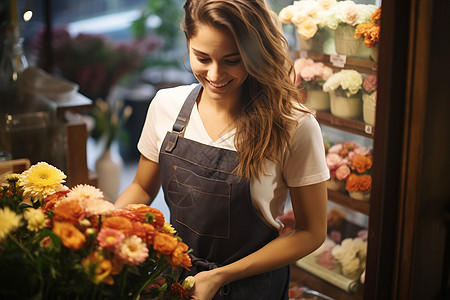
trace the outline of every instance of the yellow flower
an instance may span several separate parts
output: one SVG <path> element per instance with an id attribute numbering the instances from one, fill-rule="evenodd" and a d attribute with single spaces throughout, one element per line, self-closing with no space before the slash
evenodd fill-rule
<path id="1" fill-rule="evenodd" d="M 8 183 L 17 182 L 19 179 L 20 174 L 14 173 L 12 173 L 7 175 L 6 174 L 5 179 Z"/>
<path id="2" fill-rule="evenodd" d="M 4 240 L 8 234 L 12 231 L 16 230 L 21 224 L 21 217 L 7 207 L 0 209 L 0 241 Z"/>
<path id="3" fill-rule="evenodd" d="M 39 162 L 31 167 L 20 175 L 19 181 L 19 185 L 23 186 L 25 196 L 30 196 L 37 200 L 41 200 L 47 196 L 63 189 L 65 187 L 61 184 L 65 181 L 66 175 L 61 171 L 55 167 L 48 164 L 44 162 Z"/>
<path id="4" fill-rule="evenodd" d="M 45 216 L 41 209 L 39 209 L 29 208 L 24 211 L 24 216 L 28 224 L 27 227 L 28 230 L 37 232 L 38 231 L 43 228 L 47 225 L 48 221 L 45 217 Z"/>
<path id="5" fill-rule="evenodd" d="M 163 230 L 171 234 L 175 234 L 176 232 L 176 231 L 173 227 L 169 222 L 164 222 Z"/>

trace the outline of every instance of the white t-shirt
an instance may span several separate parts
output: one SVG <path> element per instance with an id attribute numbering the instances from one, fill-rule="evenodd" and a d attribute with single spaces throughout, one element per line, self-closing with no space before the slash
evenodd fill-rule
<path id="1" fill-rule="evenodd" d="M 298 126 L 293 137 L 290 154 L 286 154 L 279 164 L 270 161 L 266 162 L 266 174 L 257 179 L 251 179 L 250 185 L 252 201 L 255 208 L 269 224 L 278 229 L 283 226 L 275 219 L 283 214 L 288 194 L 288 187 L 298 187 L 323 182 L 329 178 L 329 171 L 326 165 L 323 141 L 319 124 L 311 114 L 296 112 L 298 116 Z M 197 83 L 190 85 L 185 85 L 158 91 L 150 105 L 140 139 L 138 143 L 138 148 L 142 155 L 154 162 L 158 162 L 160 149 L 167 132 L 172 130 L 173 125 L 185 100 Z M 196 105 L 194 105 L 189 121 L 185 129 L 184 137 L 205 144 L 236 151 L 233 140 L 235 130 L 232 130 L 214 142 L 209 136 L 202 122 Z"/>

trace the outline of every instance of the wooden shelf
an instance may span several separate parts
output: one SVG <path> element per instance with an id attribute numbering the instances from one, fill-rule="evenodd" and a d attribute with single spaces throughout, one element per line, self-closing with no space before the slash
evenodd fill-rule
<path id="1" fill-rule="evenodd" d="M 374 127 L 361 121 L 355 120 L 345 119 L 334 116 L 329 113 L 321 111 L 316 111 L 316 116 L 322 126 L 323 125 L 333 127 L 341 130 L 364 136 L 370 138 L 374 138 Z"/>
<path id="2" fill-rule="evenodd" d="M 369 215 L 370 206 L 370 202 L 364 201 L 356 200 L 342 193 L 336 191 L 328 190 L 328 196 L 329 200 L 333 202 L 343 206 L 359 212 L 365 215 Z"/>
<path id="3" fill-rule="evenodd" d="M 377 74 L 377 63 L 369 59 L 356 58 L 352 57 L 348 57 L 344 55 L 328 55 L 326 54 L 307 51 L 301 51 L 299 50 L 294 52 L 295 58 L 303 57 L 312 59 L 315 61 L 321 61 L 326 65 L 336 70 L 345 69 L 353 69 L 361 73 L 375 75 Z"/>
<path id="4" fill-rule="evenodd" d="M 340 289 L 326 281 L 302 269 L 294 264 L 290 265 L 290 271 L 291 281 L 301 286 L 304 286 L 309 288 L 320 292 L 326 295 L 335 299 L 356 300 L 363 300 L 363 286 L 359 289 L 357 293 L 353 294 L 348 293 Z"/>

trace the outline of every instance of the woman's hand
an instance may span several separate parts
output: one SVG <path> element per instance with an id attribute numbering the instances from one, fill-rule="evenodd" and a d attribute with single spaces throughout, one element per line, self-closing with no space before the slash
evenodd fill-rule
<path id="1" fill-rule="evenodd" d="M 190 299 L 199 300 L 211 300 L 215 295 L 221 286 L 221 280 L 215 270 L 205 271 L 198 273 L 194 276 L 195 282 L 193 289 L 191 290 L 191 294 Z"/>

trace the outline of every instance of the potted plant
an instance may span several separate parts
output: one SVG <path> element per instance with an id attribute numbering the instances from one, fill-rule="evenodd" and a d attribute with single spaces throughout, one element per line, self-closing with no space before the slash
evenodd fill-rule
<path id="1" fill-rule="evenodd" d="M 330 106 L 329 94 L 323 91 L 323 85 L 328 78 L 333 74 L 333 70 L 330 67 L 326 66 L 321 62 L 316 62 L 311 59 L 305 58 L 295 59 L 294 66 L 296 76 L 295 81 L 295 85 L 303 87 L 306 91 L 306 105 L 311 108 L 317 110 L 329 110 Z"/>
<path id="2" fill-rule="evenodd" d="M 361 91 L 363 80 L 363 75 L 355 70 L 343 69 L 342 70 L 331 75 L 323 85 L 323 91 L 330 93 L 330 109 L 332 114 L 339 117 L 351 119 L 360 119 L 362 115 L 362 108 Z"/>
<path id="3" fill-rule="evenodd" d="M 370 49 L 370 53 L 373 60 L 377 62 L 378 56 L 378 42 L 380 38 L 380 31 L 381 23 L 380 25 L 381 15 L 381 6 L 372 13 L 370 17 L 370 21 L 357 25 L 353 36 L 357 39 L 363 39 L 365 46 Z"/>
<path id="4" fill-rule="evenodd" d="M 355 2 L 346 0 L 348 1 L 340 1 L 325 12 L 324 23 L 322 25 L 335 31 L 335 49 L 337 54 L 352 56 L 356 56 L 359 54 L 362 43 L 360 39 L 355 39 L 354 34 L 356 26 L 369 21 L 371 15 L 377 8 L 377 6 L 368 4 L 356 4 Z"/>
<path id="5" fill-rule="evenodd" d="M 301 0 L 299 1 L 294 1 L 293 4 L 287 6 L 281 9 L 279 13 L 279 18 L 282 23 L 287 24 L 293 24 L 297 30 L 296 31 L 299 37 L 300 49 L 302 50 L 309 51 L 324 52 L 323 46 L 327 39 L 330 38 L 329 33 L 324 25 L 325 11 L 329 9 L 338 2 L 335 0 L 329 0 L 325 1 L 315 0 Z"/>

